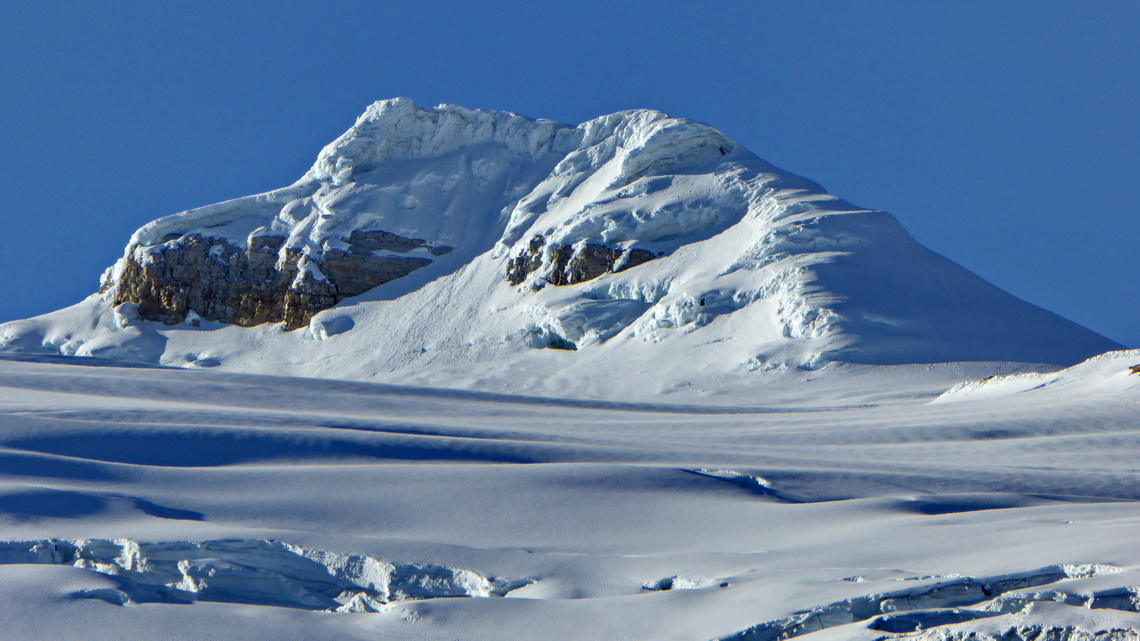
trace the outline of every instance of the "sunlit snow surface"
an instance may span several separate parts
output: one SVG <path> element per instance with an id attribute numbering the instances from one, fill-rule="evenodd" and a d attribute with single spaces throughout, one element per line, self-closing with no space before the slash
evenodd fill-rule
<path id="1" fill-rule="evenodd" d="M 1024 374 L 948 389 L 974 375 L 969 366 L 833 367 L 730 403 L 677 405 L 548 399 L 375 384 L 126 366 L 90 359 L 0 359 L 0 637 L 7 639 L 647 639 L 871 639 L 905 634 L 932 639 L 1136 639 L 1140 577 L 1140 375 L 1130 373 L 1140 351 L 1118 352 L 1055 374 Z"/>
<path id="2" fill-rule="evenodd" d="M 398 98 L 376 103 L 291 187 L 163 217 L 137 231 L 123 257 L 148 260 L 147 247 L 184 234 L 202 234 L 241 247 L 260 234 L 284 237 L 284 246 L 317 261 L 354 230 L 380 230 L 455 248 L 429 265 L 316 315 L 307 328 L 233 327 L 195 317 L 171 326 L 140 319 L 134 304 L 110 305 L 122 261 L 107 273 L 108 290 L 61 311 L 0 326 L 0 639 L 293 639 L 745 641 L 905 638 L 1020 641 L 1137 640 L 1140 547 L 1140 351 L 1106 352 L 1120 345 L 1006 293 L 915 242 L 889 214 L 856 207 L 760 159 L 711 127 L 648 110 L 615 113 L 574 126 L 446 105 L 425 109 Z M 537 234 L 551 244 L 591 243 L 655 253 L 651 261 L 568 287 L 506 280 L 507 265 Z"/>

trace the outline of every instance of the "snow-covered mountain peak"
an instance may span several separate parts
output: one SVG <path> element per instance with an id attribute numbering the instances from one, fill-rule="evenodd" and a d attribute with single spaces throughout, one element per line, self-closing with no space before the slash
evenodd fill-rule
<path id="1" fill-rule="evenodd" d="M 628 110 L 600 117 L 572 127 L 548 120 L 527 118 L 513 113 L 472 109 L 444 103 L 433 108 L 419 107 L 409 98 L 379 100 L 369 106 L 348 131 L 323 149 L 306 177 L 338 186 L 347 183 L 354 174 L 366 172 L 385 162 L 432 159 L 483 145 L 499 145 L 512 154 L 537 159 L 549 153 L 571 154 L 555 170 L 556 174 L 570 173 L 583 164 L 595 165 L 619 155 L 623 164 L 619 176 L 629 177 L 643 173 L 656 163 L 659 172 L 682 167 L 704 157 L 711 159 L 724 155 L 736 147 L 736 143 L 712 127 L 649 109 Z"/>
<path id="2" fill-rule="evenodd" d="M 348 131 L 323 149 L 306 177 L 340 186 L 349 181 L 354 174 L 368 171 L 385 162 L 431 159 L 486 144 L 498 144 L 511 154 L 536 158 L 552 151 L 564 151 L 574 144 L 574 128 L 547 120 L 534 120 L 506 112 L 476 110 L 445 104 L 432 108 L 419 107 L 406 97 L 378 101 L 369 106 Z"/>
<path id="3" fill-rule="evenodd" d="M 1070 364 L 1119 345 L 1018 299 L 917 244 L 890 214 L 852 206 L 812 182 L 773 167 L 713 127 L 646 109 L 600 116 L 575 127 L 511 114 L 443 105 L 427 109 L 399 97 L 373 103 L 348 131 L 323 149 L 312 169 L 289 187 L 168 216 L 141 227 L 105 279 L 100 294 L 59 313 L 0 326 L 0 349 L 55 352 L 262 371 L 512 389 L 603 395 L 622 392 L 616 382 L 645 378 L 645 390 L 677 390 L 705 380 L 716 386 L 746 384 L 765 370 L 816 369 L 836 361 L 877 364 L 996 361 Z"/>
<path id="4" fill-rule="evenodd" d="M 581 133 L 579 147 L 595 160 L 621 152 L 625 162 L 625 176 L 631 176 L 646 171 L 654 162 L 673 161 L 680 164 L 672 166 L 663 164 L 656 169 L 664 173 L 701 159 L 711 160 L 727 154 L 736 147 L 736 143 L 713 127 L 685 119 L 675 118 L 657 110 L 641 109 L 618 112 L 588 121 L 577 128 Z"/>

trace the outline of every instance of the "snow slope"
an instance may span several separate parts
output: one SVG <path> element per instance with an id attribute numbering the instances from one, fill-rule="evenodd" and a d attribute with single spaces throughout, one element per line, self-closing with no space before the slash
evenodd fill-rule
<path id="1" fill-rule="evenodd" d="M 367 383 L 132 366 L 97 359 L 0 357 L 0 636 L 6 639 L 377 639 L 499 641 L 503 639 L 750 640 L 784 639 L 1135 640 L 1140 629 L 1140 478 L 1140 387 L 1126 386 L 1101 395 L 1070 394 L 1053 385 L 1027 393 L 936 403 L 914 368 L 837 369 L 815 381 L 768 389 L 767 405 L 639 404 L 517 396 Z M 1068 369 L 1061 377 L 1092 386 L 1135 358 L 1133 353 Z M 796 395 L 815 385 L 818 404 Z"/>
<path id="2" fill-rule="evenodd" d="M 979 381 L 968 381 L 958 384 L 938 397 L 934 402 L 950 402 L 1016 395 L 1024 395 L 1031 398 L 1049 396 L 1114 397 L 1137 392 L 1140 388 L 1140 350 L 1121 350 L 1103 354 L 1068 368 L 1050 372 L 1034 373 L 1021 373 L 991 376 Z"/>
<path id="3" fill-rule="evenodd" d="M 0 351 L 95 356 L 176 366 L 397 382 L 594 398 L 648 398 L 664 392 L 701 394 L 751 388 L 785 370 L 796 376 L 835 363 L 889 364 L 994 361 L 1067 365 L 1121 346 L 1000 290 L 914 241 L 891 215 L 846 204 L 809 181 L 780 171 L 711 127 L 648 110 L 615 113 L 575 126 L 447 105 L 421 109 L 405 98 L 372 104 L 349 131 L 325 148 L 308 174 L 290 187 L 164 217 L 135 232 L 122 259 L 105 276 L 106 291 L 65 310 L 0 326 Z M 235 328 L 190 314 L 183 324 L 166 325 L 141 319 L 133 303 L 114 305 L 128 265 L 157 260 L 161 250 L 195 234 L 242 250 L 259 238 L 284 237 L 279 260 L 301 255 L 298 278 L 321 279 L 321 260 L 348 247 L 345 239 L 354 231 L 382 231 L 427 243 L 411 251 L 431 264 L 315 315 L 305 328 L 289 332 L 280 325 Z M 621 255 L 602 276 L 559 287 L 559 252 L 589 251 Z M 532 267 L 512 285 L 506 277 L 513 263 Z M 634 250 L 654 259 L 628 268 Z"/>

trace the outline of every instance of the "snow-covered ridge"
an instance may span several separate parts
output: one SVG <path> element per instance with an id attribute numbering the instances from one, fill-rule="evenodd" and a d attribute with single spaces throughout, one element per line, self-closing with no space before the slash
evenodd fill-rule
<path id="1" fill-rule="evenodd" d="M 453 153 L 465 148 L 487 143 L 501 144 L 509 153 L 537 158 L 548 153 L 564 153 L 574 147 L 581 133 L 571 127 L 547 120 L 533 120 L 510 113 L 468 109 L 454 105 L 443 105 L 433 108 L 419 108 L 408 97 L 376 101 L 369 106 L 350 129 L 323 149 L 305 177 L 318 181 L 327 181 L 337 186 L 347 183 L 354 174 L 367 172 L 383 162 L 430 159 Z"/>
<path id="2" fill-rule="evenodd" d="M 951 388 L 932 402 L 940 403 L 1029 394 L 1046 389 L 1052 394 L 1091 396 L 1112 396 L 1140 400 L 1140 350 L 1116 350 L 1099 355 L 1071 367 L 1044 373 L 1024 373 L 990 377 L 982 380 L 964 382 Z"/>
<path id="3" fill-rule="evenodd" d="M 715 159 L 736 147 L 735 143 L 713 128 L 651 110 L 632 110 L 604 116 L 573 127 L 547 120 L 534 120 L 511 113 L 469 109 L 449 104 L 423 109 L 405 97 L 374 102 L 343 135 L 325 147 L 308 173 L 291 187 L 178 213 L 145 225 L 132 238 L 132 244 L 142 246 L 158 244 L 166 235 L 208 230 L 242 244 L 248 240 L 227 227 L 235 219 L 280 210 L 267 230 L 256 230 L 255 234 L 286 231 L 300 221 L 296 214 L 297 202 L 313 199 L 324 218 L 355 218 L 336 208 L 347 194 L 338 190 L 386 164 L 431 161 L 463 153 L 480 156 L 468 166 L 467 175 L 451 175 L 440 182 L 433 172 L 419 174 L 418 182 L 429 181 L 431 189 L 454 190 L 464 181 L 493 182 L 504 169 L 501 163 L 530 164 L 549 158 L 559 161 L 552 171 L 553 176 L 580 175 L 616 159 L 612 184 L 623 183 L 652 169 L 661 173 Z M 330 240 L 331 221 L 324 220 L 308 231 L 314 247 Z M 358 222 L 337 219 L 335 227 L 367 228 Z M 399 205 L 413 210 L 414 195 Z M 382 216 L 370 216 L 365 220 L 379 220 Z M 466 212 L 477 217 L 483 212 Z"/>

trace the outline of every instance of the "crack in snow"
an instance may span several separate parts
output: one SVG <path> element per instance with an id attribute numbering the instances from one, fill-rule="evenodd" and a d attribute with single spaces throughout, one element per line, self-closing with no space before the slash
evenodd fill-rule
<path id="1" fill-rule="evenodd" d="M 1080 579 L 1120 572 L 1120 567 L 1098 564 L 1064 564 L 1021 573 L 980 578 L 963 577 L 929 586 L 894 592 L 857 597 L 798 612 L 783 618 L 763 622 L 724 638 L 720 641 L 780 641 L 838 626 L 867 621 L 870 629 L 893 633 L 929 632 L 934 628 L 1024 611 L 1032 603 L 1047 602 L 1091 609 L 1112 609 L 1127 612 L 1140 612 L 1140 588 L 1116 588 L 1087 595 L 1072 594 L 1054 590 L 1034 591 L 1029 590 L 1071 579 Z M 1063 639 L 1133 639 L 1126 636 L 1022 636 L 1011 632 L 1012 636 L 957 636 L 952 638 L 1011 641 L 1039 638 L 1059 641 Z M 951 638 L 926 634 L 919 638 L 928 639 Z M 1069 628 L 1049 628 L 1053 630 L 1069 630 Z"/>

